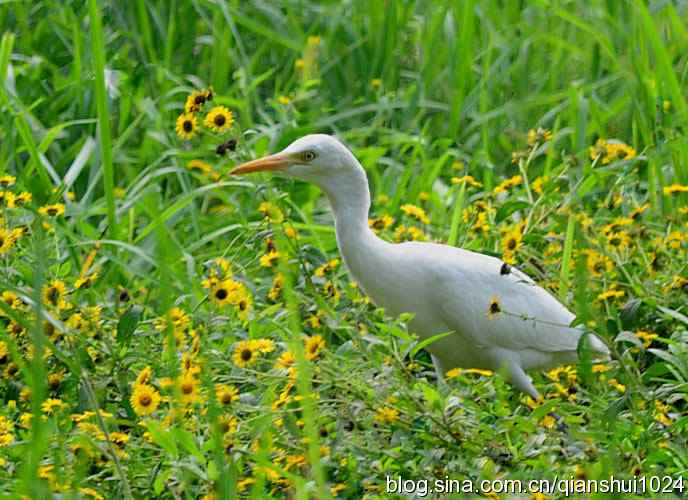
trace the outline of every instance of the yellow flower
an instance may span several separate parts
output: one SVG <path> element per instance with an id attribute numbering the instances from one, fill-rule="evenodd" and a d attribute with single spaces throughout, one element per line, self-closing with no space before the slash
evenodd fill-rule
<path id="1" fill-rule="evenodd" d="M 382 424 L 391 424 L 397 421 L 399 417 L 399 412 L 397 409 L 390 407 L 383 407 L 378 409 L 375 416 L 374 415 L 374 420 Z"/>
<path id="2" fill-rule="evenodd" d="M 22 302 L 19 298 L 14 292 L 9 291 L 5 291 L 0 294 L 0 298 L 6 305 L 15 310 L 19 308 Z M 0 315 L 2 315 L 2 310 L 0 310 Z"/>
<path id="3" fill-rule="evenodd" d="M 211 165 L 201 160 L 193 159 L 187 163 L 186 167 L 189 171 L 193 172 L 197 172 L 201 174 L 209 177 L 214 180 L 219 179 L 220 175 L 214 171 Z"/>
<path id="4" fill-rule="evenodd" d="M 339 259 L 331 259 L 331 260 L 317 268 L 314 273 L 316 277 L 323 277 L 327 274 L 331 273 L 335 269 L 339 266 Z"/>
<path id="5" fill-rule="evenodd" d="M 451 177 L 451 183 L 456 185 L 457 184 L 465 183 L 472 187 L 478 188 L 482 187 L 482 183 L 476 180 L 473 176 L 469 175 L 465 175 L 461 177 Z"/>
<path id="6" fill-rule="evenodd" d="M 214 131 L 219 133 L 223 132 L 231 127 L 234 120 L 232 112 L 227 108 L 223 106 L 216 106 L 209 111 L 204 120 L 204 125 Z"/>
<path id="7" fill-rule="evenodd" d="M 395 241 L 399 242 L 406 241 L 422 241 L 426 239 L 425 234 L 419 229 L 415 227 L 407 227 L 403 225 L 399 225 L 395 231 Z"/>
<path id="8" fill-rule="evenodd" d="M 592 366 L 592 372 L 595 373 L 603 373 L 610 370 L 612 368 L 608 365 L 602 364 L 596 364 Z"/>
<path id="9" fill-rule="evenodd" d="M 219 427 L 222 434 L 230 434 L 235 433 L 238 427 L 238 420 L 235 416 L 229 415 L 221 415 L 218 420 Z"/>
<path id="10" fill-rule="evenodd" d="M 610 258 L 591 249 L 587 249 L 583 251 L 586 255 L 586 265 L 591 275 L 595 277 L 599 277 L 606 273 L 608 273 L 612 271 L 614 267 L 614 263 Z"/>
<path id="11" fill-rule="evenodd" d="M 608 381 L 609 385 L 616 389 L 617 391 L 622 392 L 622 393 L 626 391 L 626 386 L 623 384 L 619 382 L 614 378 L 613 378 Z"/>
<path id="12" fill-rule="evenodd" d="M 274 277 L 272 286 L 267 295 L 271 301 L 276 302 L 279 298 L 281 294 L 284 281 L 284 277 L 280 272 Z"/>
<path id="13" fill-rule="evenodd" d="M 187 404 L 192 404 L 200 400 L 199 386 L 199 382 L 190 372 L 186 372 L 177 379 L 177 387 L 178 387 L 182 403 Z"/>
<path id="14" fill-rule="evenodd" d="M 185 112 L 189 114 L 194 113 L 200 111 L 201 107 L 207 102 L 212 100 L 213 96 L 212 86 L 206 90 L 197 90 L 192 92 L 187 98 L 185 105 Z"/>
<path id="15" fill-rule="evenodd" d="M 280 369 L 289 369 L 293 367 L 296 362 L 296 358 L 293 353 L 289 351 L 286 351 L 280 355 L 275 364 L 275 368 Z"/>
<path id="16" fill-rule="evenodd" d="M 311 46 L 316 46 L 320 44 L 321 43 L 321 39 L 320 36 L 309 36 L 307 40 L 308 45 Z"/>
<path id="17" fill-rule="evenodd" d="M 603 301 L 612 298 L 619 298 L 623 297 L 626 293 L 622 290 L 619 290 L 612 287 L 612 288 L 598 295 L 597 298 L 598 301 Z"/>
<path id="18" fill-rule="evenodd" d="M 128 434 L 119 431 L 109 432 L 109 438 L 111 442 L 119 446 L 123 446 L 127 444 L 130 438 Z"/>
<path id="19" fill-rule="evenodd" d="M 79 487 L 79 492 L 86 497 L 89 497 L 95 500 L 104 500 L 104 497 L 100 494 L 94 489 L 93 488 L 81 487 L 80 489 Z"/>
<path id="20" fill-rule="evenodd" d="M 539 195 L 542 195 L 544 190 L 543 188 L 546 183 L 548 182 L 549 178 L 548 176 L 539 176 L 533 181 L 532 185 L 533 191 Z"/>
<path id="21" fill-rule="evenodd" d="M 337 497 L 338 494 L 342 491 L 346 490 L 347 487 L 345 483 L 336 483 L 336 484 L 330 487 L 330 493 L 333 497 Z"/>
<path id="22" fill-rule="evenodd" d="M 239 288 L 239 283 L 231 279 L 226 279 L 215 284 L 210 293 L 211 300 L 220 306 L 232 303 Z"/>
<path id="23" fill-rule="evenodd" d="M 249 340 L 245 340 L 237 343 L 234 350 L 233 359 L 235 364 L 243 368 L 250 366 L 256 363 L 259 357 L 260 352 L 255 343 Z"/>
<path id="24" fill-rule="evenodd" d="M 289 97 L 282 95 L 280 95 L 277 100 L 278 100 L 279 103 L 283 105 L 287 105 L 291 103 L 291 99 Z"/>
<path id="25" fill-rule="evenodd" d="M 280 223 L 284 220 L 284 216 L 280 208 L 274 204 L 268 201 L 264 201 L 259 205 L 258 209 L 265 218 L 273 222 Z M 268 241 L 273 241 L 269 239 Z"/>
<path id="26" fill-rule="evenodd" d="M 510 257 L 514 255 L 522 245 L 522 240 L 523 236 L 519 227 L 517 226 L 505 233 L 502 239 L 501 244 L 503 251 L 505 255 Z"/>
<path id="27" fill-rule="evenodd" d="M 196 133 L 198 125 L 197 124 L 197 120 L 195 115 L 191 113 L 183 113 L 179 115 L 176 121 L 176 127 L 175 129 L 178 136 L 182 139 L 188 140 L 193 138 Z"/>
<path id="28" fill-rule="evenodd" d="M 401 210 L 407 215 L 416 219 L 425 224 L 427 224 L 430 222 L 428 217 L 426 213 L 422 208 L 412 204 L 406 204 L 401 206 Z"/>
<path id="29" fill-rule="evenodd" d="M 161 400 L 161 397 L 158 391 L 146 383 L 137 383 L 134 387 L 130 400 L 131 405 L 137 415 L 140 416 L 148 415 L 154 412 L 158 407 Z"/>
<path id="30" fill-rule="evenodd" d="M 14 423 L 6 417 L 0 415 L 0 447 L 4 447 L 10 445 L 14 440 L 14 436 L 13 432 L 14 428 Z"/>
<path id="31" fill-rule="evenodd" d="M 371 86 L 373 89 L 377 89 L 381 88 L 382 84 L 382 79 L 378 78 L 375 78 L 371 80 Z"/>
<path id="32" fill-rule="evenodd" d="M 8 208 L 18 208 L 28 203 L 32 200 L 32 194 L 25 191 L 17 195 L 10 192 L 6 193 L 6 203 Z"/>
<path id="33" fill-rule="evenodd" d="M 10 187 L 14 185 L 16 181 L 16 177 L 9 175 L 2 175 L 4 176 L 0 176 L 0 187 L 2 188 L 6 188 Z"/>
<path id="34" fill-rule="evenodd" d="M 633 220 L 635 220 L 644 212 L 650 207 L 650 203 L 646 203 L 641 206 L 640 206 L 635 209 L 629 214 L 629 218 Z M 688 185 L 686 188 L 687 188 L 688 191 Z"/>
<path id="35" fill-rule="evenodd" d="M 17 233 L 13 231 L 9 231 L 1 227 L 0 228 L 0 255 L 9 252 L 13 247 L 18 238 Z"/>
<path id="36" fill-rule="evenodd" d="M 669 186 L 664 187 L 663 189 L 663 193 L 665 196 L 669 196 L 675 193 L 684 193 L 688 192 L 688 185 L 685 185 L 677 184 L 676 183 Z"/>
<path id="37" fill-rule="evenodd" d="M 641 330 L 637 330 L 634 334 L 637 338 L 643 341 L 643 347 L 646 348 L 650 346 L 654 339 L 658 338 L 658 335 L 656 334 Z"/>
<path id="38" fill-rule="evenodd" d="M 280 256 L 279 252 L 273 249 L 268 252 L 260 257 L 259 262 L 262 267 L 272 267 L 277 260 Z"/>
<path id="39" fill-rule="evenodd" d="M 625 231 L 619 231 L 617 232 L 611 232 L 606 235 L 608 246 L 615 249 L 619 251 L 626 249 L 630 245 L 631 241 L 630 235 Z"/>
<path id="40" fill-rule="evenodd" d="M 517 186 L 522 183 L 522 175 L 516 175 L 504 181 L 496 187 L 494 189 L 492 193 L 497 194 L 505 192 L 509 189 Z"/>
<path id="41" fill-rule="evenodd" d="M 267 354 L 273 352 L 275 349 L 275 342 L 270 339 L 256 339 L 251 341 L 255 349 L 257 349 L 262 354 Z"/>
<path id="42" fill-rule="evenodd" d="M 679 231 L 677 230 L 671 232 L 666 238 L 665 244 L 670 248 L 676 250 L 680 249 L 683 241 L 687 238 Z"/>
<path id="43" fill-rule="evenodd" d="M 38 211 L 41 215 L 52 217 L 63 215 L 65 212 L 65 205 L 60 203 L 56 204 L 46 205 L 39 208 Z"/>
<path id="44" fill-rule="evenodd" d="M 595 145 L 590 147 L 589 152 L 590 158 L 592 161 L 599 159 L 604 166 L 616 160 L 628 160 L 634 158 L 637 154 L 635 149 L 622 142 L 614 140 L 607 140 L 599 138 Z"/>
<path id="45" fill-rule="evenodd" d="M 333 299 L 334 302 L 338 302 L 341 295 L 339 291 L 335 285 L 330 279 L 325 283 L 324 288 L 325 296 L 328 298 Z"/>
<path id="46" fill-rule="evenodd" d="M 78 278 L 77 278 L 74 285 L 76 289 L 85 289 L 90 287 L 95 281 L 98 277 L 98 272 L 93 272 L 89 274 Z"/>
<path id="47" fill-rule="evenodd" d="M 304 342 L 305 354 L 307 359 L 312 360 L 316 359 L 319 355 L 321 350 L 325 347 L 325 342 L 321 335 L 314 335 L 306 338 Z"/>
<path id="48" fill-rule="evenodd" d="M 135 379 L 134 385 L 140 385 L 147 384 L 151 381 L 152 375 L 152 368 L 149 366 L 147 366 L 141 370 L 137 376 L 136 381 Z"/>
<path id="49" fill-rule="evenodd" d="M 497 316 L 502 312 L 501 304 L 498 295 L 493 295 L 488 305 L 487 312 L 488 319 L 493 319 Z"/>
<path id="50" fill-rule="evenodd" d="M 553 416 L 547 415 L 541 420 L 541 425 L 548 429 L 552 429 L 556 424 L 556 421 Z"/>
<path id="51" fill-rule="evenodd" d="M 228 405 L 235 401 L 239 400 L 239 391 L 236 387 L 232 385 L 220 384 L 216 384 L 215 389 L 216 397 L 219 404 L 224 405 Z"/>
<path id="52" fill-rule="evenodd" d="M 547 129 L 538 126 L 537 130 L 533 129 L 529 130 L 527 137 L 527 144 L 532 147 L 534 145 L 543 143 L 549 141 L 552 137 L 552 133 Z"/>
<path id="53" fill-rule="evenodd" d="M 391 216 L 385 214 L 380 217 L 373 219 L 368 219 L 368 224 L 371 229 L 376 232 L 387 229 L 393 224 L 394 220 Z"/>
<path id="54" fill-rule="evenodd" d="M 305 68 L 306 64 L 304 59 L 303 58 L 299 58 L 297 59 L 296 59 L 294 64 L 296 69 L 301 69 Z"/>
<path id="55" fill-rule="evenodd" d="M 48 398 L 42 403 L 41 408 L 44 413 L 51 415 L 55 409 L 60 409 L 66 406 L 61 399 L 53 398 Z"/>
<path id="56" fill-rule="evenodd" d="M 65 293 L 65 285 L 63 281 L 59 280 L 55 280 L 44 286 L 43 293 L 43 297 L 44 303 L 50 305 L 59 309 L 63 309 L 67 307 L 67 305 L 63 298 Z"/>

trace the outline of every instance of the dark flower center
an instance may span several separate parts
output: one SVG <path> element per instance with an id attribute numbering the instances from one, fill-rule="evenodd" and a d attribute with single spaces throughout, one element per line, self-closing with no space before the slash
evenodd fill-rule
<path id="1" fill-rule="evenodd" d="M 219 114 L 215 116 L 214 121 L 215 125 L 219 127 L 223 126 L 224 125 L 226 121 L 226 117 L 222 114 Z"/>
<path id="2" fill-rule="evenodd" d="M 193 125 L 191 121 L 189 120 L 187 120 L 183 122 L 183 130 L 188 133 L 192 131 L 193 129 Z"/>
<path id="3" fill-rule="evenodd" d="M 151 396 L 147 394 L 142 394 L 139 399 L 139 403 L 143 406 L 148 406 L 151 404 L 152 400 Z"/>
<path id="4" fill-rule="evenodd" d="M 501 310 L 498 302 L 495 301 L 490 304 L 490 311 L 492 314 L 496 314 L 500 312 Z"/>
<path id="5" fill-rule="evenodd" d="M 55 287 L 52 287 L 48 289 L 47 297 L 48 301 L 52 304 L 55 305 L 58 299 L 59 295 L 59 293 Z"/>
<path id="6" fill-rule="evenodd" d="M 186 395 L 191 394 L 193 391 L 193 384 L 187 383 L 185 383 L 181 385 L 181 392 Z"/>
<path id="7" fill-rule="evenodd" d="M 205 100 L 205 96 L 201 95 L 199 95 L 195 97 L 194 103 L 198 105 L 204 104 Z"/>
<path id="8" fill-rule="evenodd" d="M 228 294 L 227 290 L 221 288 L 216 291 L 215 296 L 218 300 L 223 300 L 227 298 Z"/>
<path id="9" fill-rule="evenodd" d="M 15 364 L 13 363 L 8 366 L 7 371 L 8 375 L 12 376 L 17 373 L 18 369 L 18 366 Z"/>
<path id="10" fill-rule="evenodd" d="M 221 403 L 225 405 L 227 405 L 231 403 L 232 401 L 232 395 L 228 392 L 224 392 L 222 395 L 221 399 Z"/>
<path id="11" fill-rule="evenodd" d="M 252 351 L 249 349 L 243 349 L 240 356 L 243 361 L 246 362 L 250 361 L 253 355 Z"/>
<path id="12" fill-rule="evenodd" d="M 58 212 L 58 210 L 56 208 L 52 207 L 47 209 L 47 214 L 50 216 L 55 216 Z"/>
<path id="13" fill-rule="evenodd" d="M 507 246 L 509 250 L 513 250 L 515 249 L 517 245 L 517 241 L 513 238 L 508 241 Z"/>
<path id="14" fill-rule="evenodd" d="M 243 300 L 239 302 L 239 308 L 241 311 L 245 311 L 247 308 L 247 302 L 244 300 Z"/>

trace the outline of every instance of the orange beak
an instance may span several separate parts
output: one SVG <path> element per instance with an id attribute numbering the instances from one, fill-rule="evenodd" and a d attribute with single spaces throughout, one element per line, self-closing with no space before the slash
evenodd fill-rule
<path id="1" fill-rule="evenodd" d="M 228 174 L 233 175 L 240 175 L 254 172 L 273 171 L 283 171 L 296 161 L 289 155 L 280 153 L 247 162 L 236 167 Z"/>

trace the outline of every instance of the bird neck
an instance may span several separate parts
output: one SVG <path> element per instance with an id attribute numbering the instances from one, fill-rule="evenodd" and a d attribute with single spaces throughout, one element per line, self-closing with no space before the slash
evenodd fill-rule
<path id="1" fill-rule="evenodd" d="M 337 178 L 331 178 L 327 185 L 321 186 L 327 195 L 334 213 L 336 234 L 338 246 L 346 264 L 355 279 L 359 282 L 365 271 L 365 266 L 381 246 L 386 245 L 384 241 L 378 238 L 368 225 L 368 214 L 371 202 L 367 178 L 362 166 L 353 176 L 350 172 Z"/>

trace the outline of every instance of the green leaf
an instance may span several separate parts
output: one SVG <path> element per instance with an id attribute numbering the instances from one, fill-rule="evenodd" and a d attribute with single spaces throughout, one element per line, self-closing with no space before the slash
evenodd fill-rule
<path id="1" fill-rule="evenodd" d="M 120 318 L 117 325 L 117 343 L 123 345 L 127 345 L 130 343 L 131 337 L 137 326 L 142 316 L 142 308 L 139 306 L 134 306 L 126 311 Z"/>
<path id="2" fill-rule="evenodd" d="M 412 358 L 422 349 L 441 339 L 453 334 L 455 332 L 444 332 L 432 336 L 417 343 L 410 352 L 410 357 Z"/>
<path id="3" fill-rule="evenodd" d="M 192 434 L 188 431 L 184 429 L 180 428 L 175 428 L 170 431 L 172 435 L 176 440 L 184 449 L 186 451 L 192 455 L 201 463 L 205 463 L 204 457 L 197 445 Z"/>
<path id="4" fill-rule="evenodd" d="M 512 201 L 509 201 L 503 204 L 498 210 L 496 216 L 496 222 L 498 223 L 504 220 L 512 214 L 518 211 L 527 209 L 530 205 L 528 202 L 520 200 L 516 200 Z"/>
<path id="5" fill-rule="evenodd" d="M 151 435 L 153 442 L 165 450 L 170 455 L 174 457 L 178 457 L 178 449 L 175 441 L 171 433 L 161 427 L 160 423 L 151 420 L 146 423 L 147 428 Z"/>

